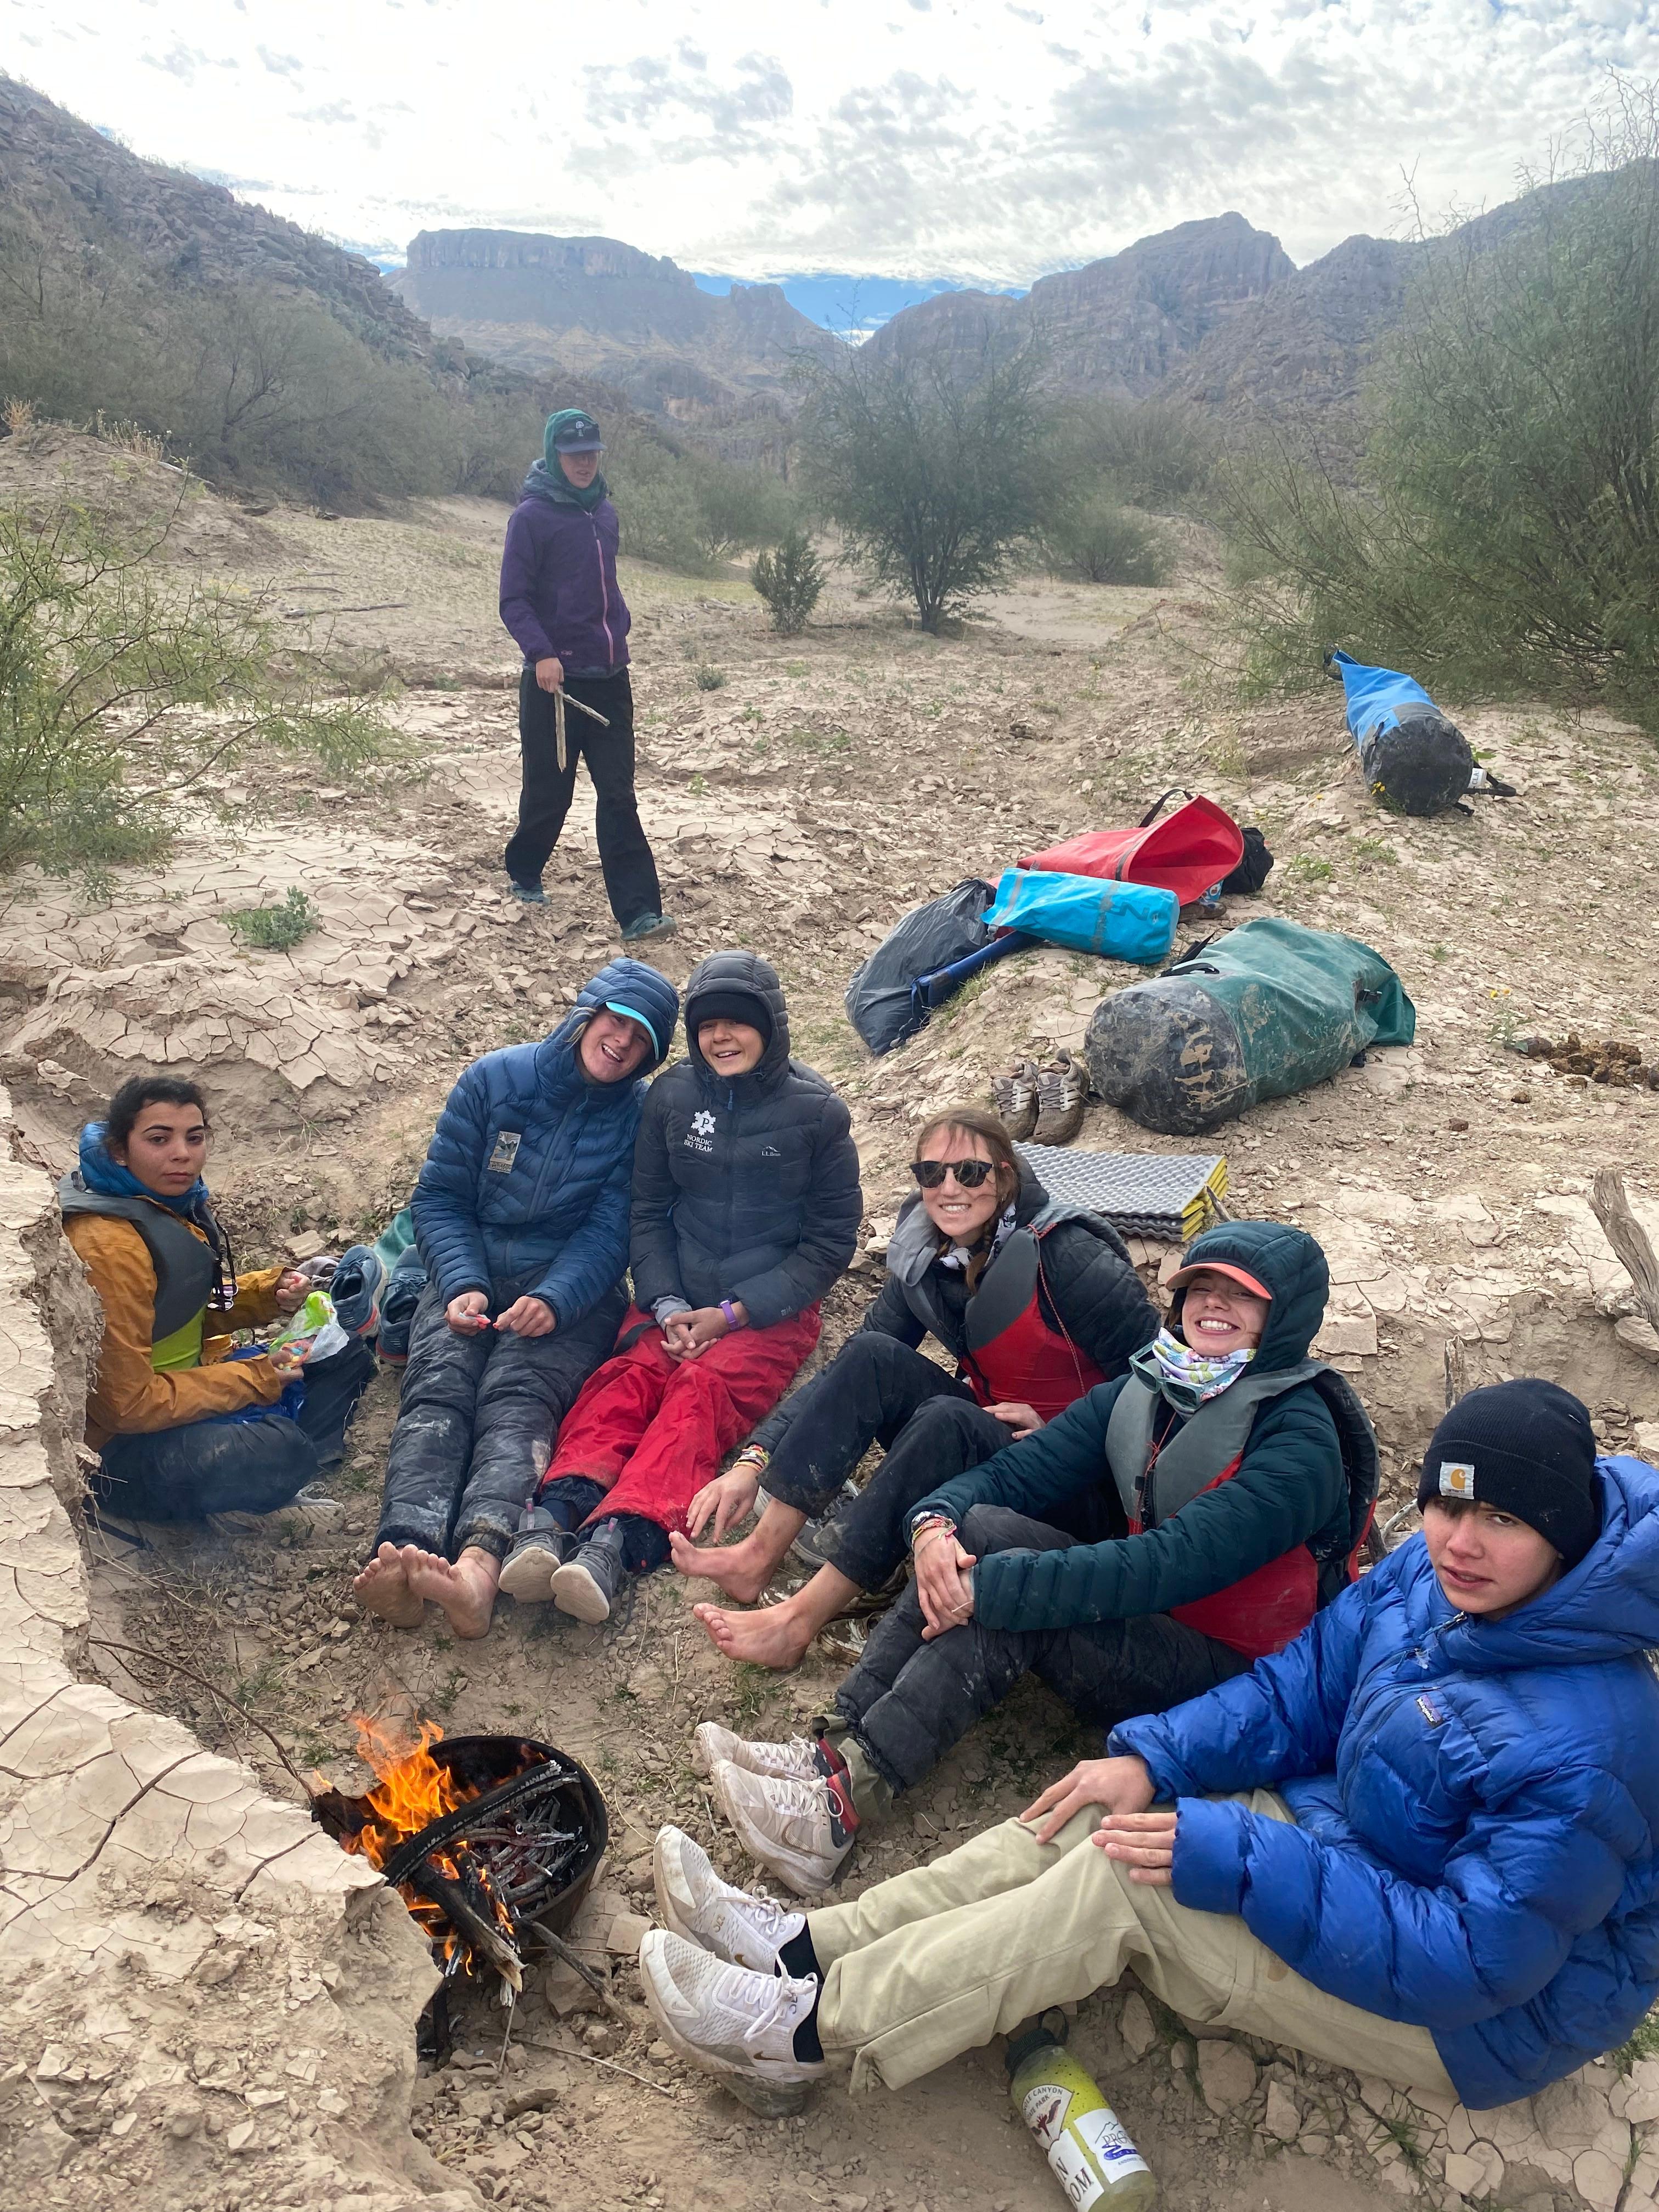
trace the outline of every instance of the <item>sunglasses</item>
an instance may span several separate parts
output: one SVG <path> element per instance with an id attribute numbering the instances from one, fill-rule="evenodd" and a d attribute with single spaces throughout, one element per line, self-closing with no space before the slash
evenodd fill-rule
<path id="1" fill-rule="evenodd" d="M 936 1188 L 942 1184 L 947 1174 L 953 1175 L 960 1188 L 969 1190 L 979 1189 L 996 1171 L 994 1163 L 975 1158 L 949 1162 L 930 1159 L 921 1159 L 911 1162 L 911 1170 L 918 1184 L 924 1189 Z"/>

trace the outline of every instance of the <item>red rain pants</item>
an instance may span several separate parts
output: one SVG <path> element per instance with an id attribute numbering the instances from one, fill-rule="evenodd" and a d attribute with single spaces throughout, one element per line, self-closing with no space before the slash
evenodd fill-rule
<path id="1" fill-rule="evenodd" d="M 684 1532 L 686 1510 L 696 1493 L 718 1473 L 720 1462 L 776 1404 L 820 1336 L 820 1308 L 816 1304 L 770 1328 L 737 1329 L 683 1363 L 670 1359 L 653 1316 L 630 1306 L 619 1335 L 643 1328 L 638 1340 L 605 1362 L 587 1379 L 562 1423 L 543 1486 L 562 1477 L 584 1476 L 605 1485 L 608 1494 L 589 1521 L 625 1512 L 644 1516 L 669 1532 Z"/>

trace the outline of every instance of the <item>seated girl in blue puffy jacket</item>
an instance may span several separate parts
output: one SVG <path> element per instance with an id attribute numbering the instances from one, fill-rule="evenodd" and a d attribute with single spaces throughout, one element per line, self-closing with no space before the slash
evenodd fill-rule
<path id="1" fill-rule="evenodd" d="M 1525 2098 L 1628 2039 L 1659 1994 L 1659 1688 L 1648 1655 L 1659 1640 L 1659 1471 L 1630 1457 L 1598 1458 L 1585 1407 L 1553 1383 L 1521 1380 L 1471 1392 L 1432 1436 L 1419 1486 L 1423 1528 L 1324 1611 L 1284 1650 L 1189 1703 L 1115 1727 L 1104 1759 L 1084 1761 L 1026 1811 L 936 1862 L 805 1916 L 721 1883 L 690 1838 L 665 1828 L 656 1850 L 658 1898 L 669 1929 L 647 1935 L 640 1958 L 647 2000 L 670 2045 L 708 2072 L 784 2093 L 842 2060 L 860 2085 L 897 2088 L 1024 2019 L 1116 1981 L 1127 1966 L 1184 2017 L 1255 2033 L 1364 2074 L 1486 2108 Z"/>
<path id="2" fill-rule="evenodd" d="M 391 1440 L 380 1522 L 368 1560 L 353 1586 L 360 1601 L 398 1628 L 419 1626 L 428 1599 L 438 1603 L 458 1636 L 482 1637 L 489 1626 L 501 1571 L 525 1505 L 547 1465 L 557 1430 L 586 1380 L 608 1353 L 623 1310 L 632 1160 L 648 1073 L 663 1058 L 678 1018 L 678 993 L 655 969 L 625 957 L 608 963 L 581 988 L 572 1012 L 550 1037 L 487 1054 L 461 1074 L 439 1119 L 412 1200 L 414 1229 L 427 1279 L 411 1327 L 398 1420 Z"/>

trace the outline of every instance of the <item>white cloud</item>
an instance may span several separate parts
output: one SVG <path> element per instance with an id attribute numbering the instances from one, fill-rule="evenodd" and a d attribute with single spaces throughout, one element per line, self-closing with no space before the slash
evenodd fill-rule
<path id="1" fill-rule="evenodd" d="M 262 183 L 258 198 L 304 223 L 395 251 L 419 228 L 466 224 L 612 235 L 689 265 L 750 276 L 811 268 L 1013 284 L 1120 247 L 1146 231 L 1235 207 L 1305 261 L 1353 231 L 1398 229 L 1404 178 L 1429 208 L 1496 203 L 1605 90 L 1608 69 L 1659 77 L 1659 0 L 1054 0 L 992 9 L 969 0 L 832 0 L 818 8 L 746 0 L 623 0 L 608 10 L 550 9 L 523 1 L 167 0 L 165 7 L 97 0 L 68 15 L 51 0 L 12 0 L 0 14 L 0 61 L 151 157 Z"/>

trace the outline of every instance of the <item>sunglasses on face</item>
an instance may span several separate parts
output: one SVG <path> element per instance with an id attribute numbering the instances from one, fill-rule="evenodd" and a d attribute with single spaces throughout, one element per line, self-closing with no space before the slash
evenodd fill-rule
<path id="1" fill-rule="evenodd" d="M 924 1189 L 936 1188 L 943 1183 L 947 1174 L 953 1176 L 959 1187 L 968 1190 L 979 1189 L 995 1171 L 994 1163 L 969 1158 L 961 1161 L 916 1160 L 911 1163 L 912 1172 L 918 1184 Z"/>

